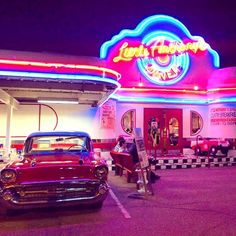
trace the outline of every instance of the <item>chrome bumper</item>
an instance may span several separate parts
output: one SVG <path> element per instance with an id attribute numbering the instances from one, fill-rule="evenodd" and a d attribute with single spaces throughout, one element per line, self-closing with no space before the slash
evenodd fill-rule
<path id="1" fill-rule="evenodd" d="M 36 207 L 64 205 L 87 204 L 93 204 L 104 201 L 107 196 L 109 187 L 105 181 L 93 180 L 84 180 L 80 181 L 53 182 L 35 183 L 27 183 L 19 185 L 10 186 L 1 190 L 0 195 L 1 199 L 1 203 L 5 205 L 8 208 L 32 208 Z"/>

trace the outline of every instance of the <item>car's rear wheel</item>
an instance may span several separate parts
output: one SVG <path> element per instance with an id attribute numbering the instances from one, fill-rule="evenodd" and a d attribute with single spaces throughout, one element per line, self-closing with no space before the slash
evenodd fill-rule
<path id="1" fill-rule="evenodd" d="M 214 156 L 215 156 L 218 150 L 216 146 L 211 146 L 210 150 L 210 154 Z"/>
<path id="2" fill-rule="evenodd" d="M 229 148 L 228 150 L 228 147 L 221 147 L 220 152 L 221 150 L 221 153 L 227 156 Z"/>

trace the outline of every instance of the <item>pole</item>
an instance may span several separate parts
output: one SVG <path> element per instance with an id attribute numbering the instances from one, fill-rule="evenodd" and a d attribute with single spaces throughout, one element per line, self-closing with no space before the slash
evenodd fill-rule
<path id="1" fill-rule="evenodd" d="M 9 105 L 7 105 L 7 109 L 6 124 L 6 135 L 5 144 L 6 154 L 8 158 L 10 156 L 11 148 L 11 126 L 12 120 L 13 110 L 13 106 Z"/>

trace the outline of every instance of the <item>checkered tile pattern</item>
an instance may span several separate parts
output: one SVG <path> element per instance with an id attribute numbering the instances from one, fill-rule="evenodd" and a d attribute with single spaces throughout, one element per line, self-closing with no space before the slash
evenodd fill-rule
<path id="1" fill-rule="evenodd" d="M 176 157 L 170 158 L 166 157 L 168 158 L 160 158 L 156 160 L 156 163 L 155 168 L 158 169 L 175 169 L 190 168 L 209 167 L 216 167 L 231 166 L 235 166 L 236 164 L 236 157 L 204 157 L 192 158 Z"/>
<path id="2" fill-rule="evenodd" d="M 232 166 L 236 166 L 236 157 L 209 157 L 211 158 L 205 157 L 197 157 L 199 158 L 193 157 L 189 158 L 181 157 L 163 157 L 161 158 L 157 158 L 156 161 L 155 169 L 157 170 L 172 169 L 181 169 L 190 168 L 211 167 L 217 167 Z M 111 166 L 110 170 L 115 170 L 115 167 L 113 162 L 109 163 Z"/>

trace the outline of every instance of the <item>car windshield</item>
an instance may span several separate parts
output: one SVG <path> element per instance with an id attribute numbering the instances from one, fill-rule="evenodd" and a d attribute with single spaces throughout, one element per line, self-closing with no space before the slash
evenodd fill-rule
<path id="1" fill-rule="evenodd" d="M 42 153 L 59 152 L 85 152 L 89 151 L 89 141 L 88 137 L 84 136 L 42 136 L 40 137 L 32 137 L 26 144 L 26 150 L 25 148 L 26 153 L 34 153 L 38 152 Z"/>

